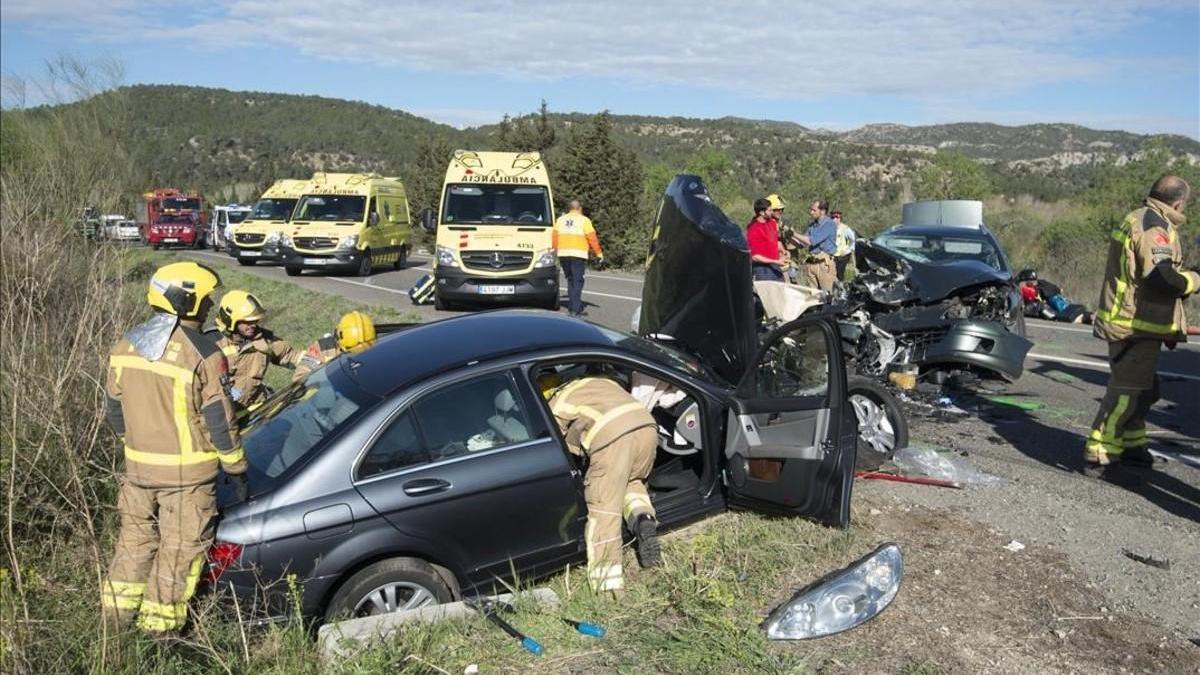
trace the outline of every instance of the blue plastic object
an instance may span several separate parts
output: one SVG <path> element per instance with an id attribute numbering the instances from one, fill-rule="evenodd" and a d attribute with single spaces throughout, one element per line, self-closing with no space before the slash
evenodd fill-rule
<path id="1" fill-rule="evenodd" d="M 526 636 L 521 641 L 522 647 L 531 653 L 538 656 L 542 655 L 545 649 L 533 638 Z"/>
<path id="2" fill-rule="evenodd" d="M 601 626 L 585 622 L 574 622 L 574 625 L 577 631 L 582 634 L 598 638 L 604 637 L 606 630 Z"/>

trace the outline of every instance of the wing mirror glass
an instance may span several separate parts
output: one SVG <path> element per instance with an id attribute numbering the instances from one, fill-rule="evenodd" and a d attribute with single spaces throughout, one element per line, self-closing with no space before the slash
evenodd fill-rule
<path id="1" fill-rule="evenodd" d="M 434 234 L 436 230 L 436 224 L 435 213 L 433 209 L 427 207 L 421 211 L 420 222 L 421 227 L 427 234 Z"/>
<path id="2" fill-rule="evenodd" d="M 370 226 L 376 226 L 379 222 L 379 214 L 376 212 L 372 212 L 368 214 L 367 225 Z"/>

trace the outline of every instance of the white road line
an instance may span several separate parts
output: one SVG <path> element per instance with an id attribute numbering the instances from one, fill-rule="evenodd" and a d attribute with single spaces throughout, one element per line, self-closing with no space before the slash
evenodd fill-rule
<path id="1" fill-rule="evenodd" d="M 407 295 L 407 291 L 389 288 L 382 286 L 378 286 L 362 282 L 336 277 L 311 277 L 314 278 L 319 278 L 337 282 L 365 287 L 372 290 L 383 291 L 396 294 Z"/>
<path id="2" fill-rule="evenodd" d="M 1030 322 L 1026 325 L 1033 328 L 1069 332 L 1084 333 L 1091 334 L 1092 330 L 1090 329 L 1061 326 L 1049 323 L 1039 321 L 1037 322 Z"/>
<path id="3" fill-rule="evenodd" d="M 1091 359 L 1079 359 L 1034 353 L 1028 353 L 1027 358 L 1043 361 L 1057 362 L 1061 363 L 1086 366 L 1106 371 L 1110 370 L 1109 364 L 1105 362 Z M 1200 376 L 1169 371 L 1158 371 L 1159 375 L 1179 378 L 1196 381 L 1200 381 Z"/>
<path id="4" fill-rule="evenodd" d="M 638 297 L 627 296 L 584 290 L 581 292 L 585 295 L 592 295 L 611 298 L 640 302 L 642 298 Z"/>

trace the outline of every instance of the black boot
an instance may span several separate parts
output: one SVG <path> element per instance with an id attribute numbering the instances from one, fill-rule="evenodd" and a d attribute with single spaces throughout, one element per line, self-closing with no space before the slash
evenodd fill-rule
<path id="1" fill-rule="evenodd" d="M 1121 455 L 1121 462 L 1126 465 L 1141 468 L 1153 467 L 1156 458 L 1149 451 L 1147 446 L 1138 447 L 1125 448 Z"/>
<path id="2" fill-rule="evenodd" d="M 644 514 L 638 517 L 634 526 L 634 533 L 636 537 L 636 550 L 639 563 L 643 568 L 657 567 L 662 565 L 661 547 L 657 537 L 657 521 L 652 515 Z"/>

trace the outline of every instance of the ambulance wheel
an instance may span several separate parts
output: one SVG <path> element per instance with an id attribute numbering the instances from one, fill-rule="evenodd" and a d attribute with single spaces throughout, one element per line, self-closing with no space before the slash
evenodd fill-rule
<path id="1" fill-rule="evenodd" d="M 407 262 L 408 251 L 407 246 L 402 246 L 396 259 L 393 264 L 393 269 L 398 271 L 403 269 L 406 266 Z"/>
<path id="2" fill-rule="evenodd" d="M 559 296 L 556 294 L 542 302 L 542 308 L 551 311 L 558 312 L 560 305 L 560 301 Z"/>
<path id="3" fill-rule="evenodd" d="M 303 268 L 294 266 L 286 266 L 285 269 L 286 275 L 294 277 L 299 276 Z"/>
<path id="4" fill-rule="evenodd" d="M 371 275 L 374 264 L 373 257 L 370 250 L 366 250 L 360 259 L 360 263 L 356 273 L 358 277 L 366 277 Z"/>
<path id="5" fill-rule="evenodd" d="M 435 291 L 434 296 L 434 305 L 436 310 L 441 311 L 446 311 L 450 309 L 449 303 L 441 297 L 442 296 Z"/>

